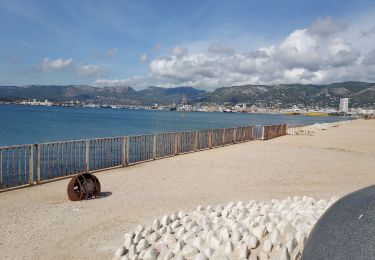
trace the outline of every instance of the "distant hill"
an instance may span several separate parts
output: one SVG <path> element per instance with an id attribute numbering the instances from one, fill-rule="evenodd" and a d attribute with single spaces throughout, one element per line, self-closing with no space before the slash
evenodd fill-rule
<path id="1" fill-rule="evenodd" d="M 299 84 L 261 85 L 245 85 L 219 88 L 212 92 L 208 92 L 191 87 L 186 87 L 166 88 L 151 86 L 143 90 L 136 91 L 131 86 L 110 86 L 99 88 L 86 85 L 70 85 L 66 86 L 48 85 L 32 85 L 19 87 L 15 86 L 0 86 L 0 100 L 9 100 L 32 99 L 57 101 L 78 100 L 89 102 L 100 103 L 135 105 L 152 105 L 156 103 L 163 105 L 175 103 L 180 103 L 184 94 L 189 103 L 205 103 L 230 104 L 245 103 L 258 106 L 289 107 L 296 105 L 300 107 L 305 106 L 334 107 L 338 107 L 339 99 L 345 97 L 350 98 L 350 106 L 375 107 L 375 83 L 357 82 L 351 81 L 321 85 Z"/>
<path id="2" fill-rule="evenodd" d="M 139 105 L 167 104 L 180 103 L 184 94 L 189 101 L 194 101 L 206 94 L 206 91 L 200 90 L 190 87 L 163 88 L 151 86 L 143 90 L 137 91 L 128 86 L 111 86 L 100 88 L 84 85 L 69 85 L 65 86 L 53 85 L 30 85 L 21 87 L 13 86 L 0 86 L 0 99 L 5 100 L 35 99 L 40 100 L 47 99 L 51 101 L 61 101 L 76 100 L 100 103 L 120 104 Z"/>
<path id="3" fill-rule="evenodd" d="M 294 105 L 301 106 L 337 107 L 339 103 L 339 99 L 345 97 L 350 98 L 351 106 L 375 106 L 375 84 L 363 82 L 343 82 L 324 85 L 283 84 L 277 85 L 248 85 L 219 88 L 212 92 L 208 93 L 198 101 L 202 102 L 225 103 L 235 104 L 236 103 L 244 103 L 261 106 L 270 106 L 289 107 Z"/>

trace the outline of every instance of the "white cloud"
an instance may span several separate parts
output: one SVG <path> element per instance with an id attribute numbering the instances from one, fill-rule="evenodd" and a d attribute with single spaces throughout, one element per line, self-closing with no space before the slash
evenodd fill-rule
<path id="1" fill-rule="evenodd" d="M 106 55 L 109 57 L 113 57 L 117 55 L 118 49 L 116 48 L 111 48 L 106 51 Z"/>
<path id="2" fill-rule="evenodd" d="M 188 51 L 185 47 L 181 46 L 177 46 L 171 49 L 171 51 L 172 55 L 177 57 L 181 57 L 186 55 L 188 52 Z"/>
<path id="3" fill-rule="evenodd" d="M 105 74 L 105 70 L 100 66 L 99 65 L 87 64 L 81 64 L 76 67 L 75 72 L 76 76 L 80 78 L 95 77 L 103 76 Z"/>
<path id="4" fill-rule="evenodd" d="M 45 72 L 59 71 L 64 70 L 65 70 L 72 65 L 73 61 L 71 58 L 67 59 L 60 58 L 53 60 L 48 59 L 50 58 L 44 58 L 41 64 L 40 64 L 36 67 Z"/>
<path id="5" fill-rule="evenodd" d="M 210 45 L 208 49 L 209 52 L 217 54 L 222 54 L 231 55 L 235 54 L 235 50 L 229 47 L 228 47 L 221 43 L 214 43 Z"/>
<path id="6" fill-rule="evenodd" d="M 323 36 L 329 36 L 344 30 L 348 27 L 345 23 L 338 21 L 332 19 L 332 17 L 325 17 L 327 18 L 322 18 L 318 19 L 311 25 L 309 29 L 309 33 L 318 35 Z"/>
<path id="7" fill-rule="evenodd" d="M 153 52 L 155 52 L 159 51 L 159 50 L 162 46 L 162 44 L 160 43 L 156 43 L 153 48 L 153 50 L 152 48 Z"/>
<path id="8" fill-rule="evenodd" d="M 136 88 L 142 88 L 150 85 L 165 86 L 193 86 L 208 89 L 226 86 L 246 84 L 251 84 L 308 83 L 315 84 L 326 83 L 336 81 L 354 80 L 373 81 L 375 77 L 375 51 L 372 44 L 373 36 L 370 32 L 368 19 L 365 23 L 356 23 L 349 26 L 342 22 L 335 21 L 331 18 L 324 18 L 316 21 L 308 28 L 297 29 L 293 31 L 278 43 L 244 51 L 235 50 L 221 43 L 207 44 L 205 51 L 200 48 L 189 48 L 178 46 L 171 49 L 171 55 L 150 61 L 150 74 L 143 76 L 136 76 L 128 79 L 115 81 L 118 83 L 125 83 Z M 98 80 L 95 84 L 113 84 L 107 80 L 103 82 Z M 363 29 L 367 27 L 367 36 L 363 37 Z"/>
<path id="9" fill-rule="evenodd" d="M 144 53 L 140 55 L 139 59 L 141 63 L 146 63 L 148 59 L 148 55 L 145 53 Z"/>

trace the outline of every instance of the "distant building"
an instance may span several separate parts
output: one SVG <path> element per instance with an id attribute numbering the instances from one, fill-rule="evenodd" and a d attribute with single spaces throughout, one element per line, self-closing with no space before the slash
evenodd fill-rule
<path id="1" fill-rule="evenodd" d="M 181 106 L 183 106 L 183 107 L 187 105 L 187 99 L 186 95 L 183 95 L 182 97 Z"/>
<path id="2" fill-rule="evenodd" d="M 341 112 L 345 112 L 346 114 L 349 110 L 349 98 L 341 98 L 340 100 L 339 111 Z"/>

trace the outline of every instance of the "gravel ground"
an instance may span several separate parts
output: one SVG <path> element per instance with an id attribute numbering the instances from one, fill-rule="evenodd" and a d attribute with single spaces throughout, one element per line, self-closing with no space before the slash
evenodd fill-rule
<path id="1" fill-rule="evenodd" d="M 124 233 L 135 230 L 137 225 L 142 224 L 151 225 L 154 219 L 164 215 L 171 215 L 181 210 L 191 212 L 199 205 L 224 205 L 231 201 L 270 201 L 274 199 L 282 200 L 290 196 L 308 196 L 318 200 L 343 195 L 374 183 L 375 153 L 375 120 L 370 121 L 359 120 L 336 127 L 314 132 L 314 136 L 286 136 L 266 141 L 254 141 L 140 164 L 125 168 L 100 172 L 96 174 L 102 185 L 103 197 L 87 201 L 72 202 L 67 199 L 66 190 L 69 179 L 53 182 L 38 186 L 6 192 L 0 194 L 0 250 L 2 259 L 112 259 L 119 245 L 123 243 Z"/>

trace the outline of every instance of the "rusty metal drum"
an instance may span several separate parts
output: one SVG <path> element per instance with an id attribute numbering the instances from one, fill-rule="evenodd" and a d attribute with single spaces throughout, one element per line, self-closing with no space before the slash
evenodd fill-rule
<path id="1" fill-rule="evenodd" d="M 99 196 L 101 188 L 99 180 L 93 175 L 88 173 L 84 173 L 73 177 L 69 183 L 67 189 L 67 193 L 70 200 L 75 201 L 90 199 Z"/>

